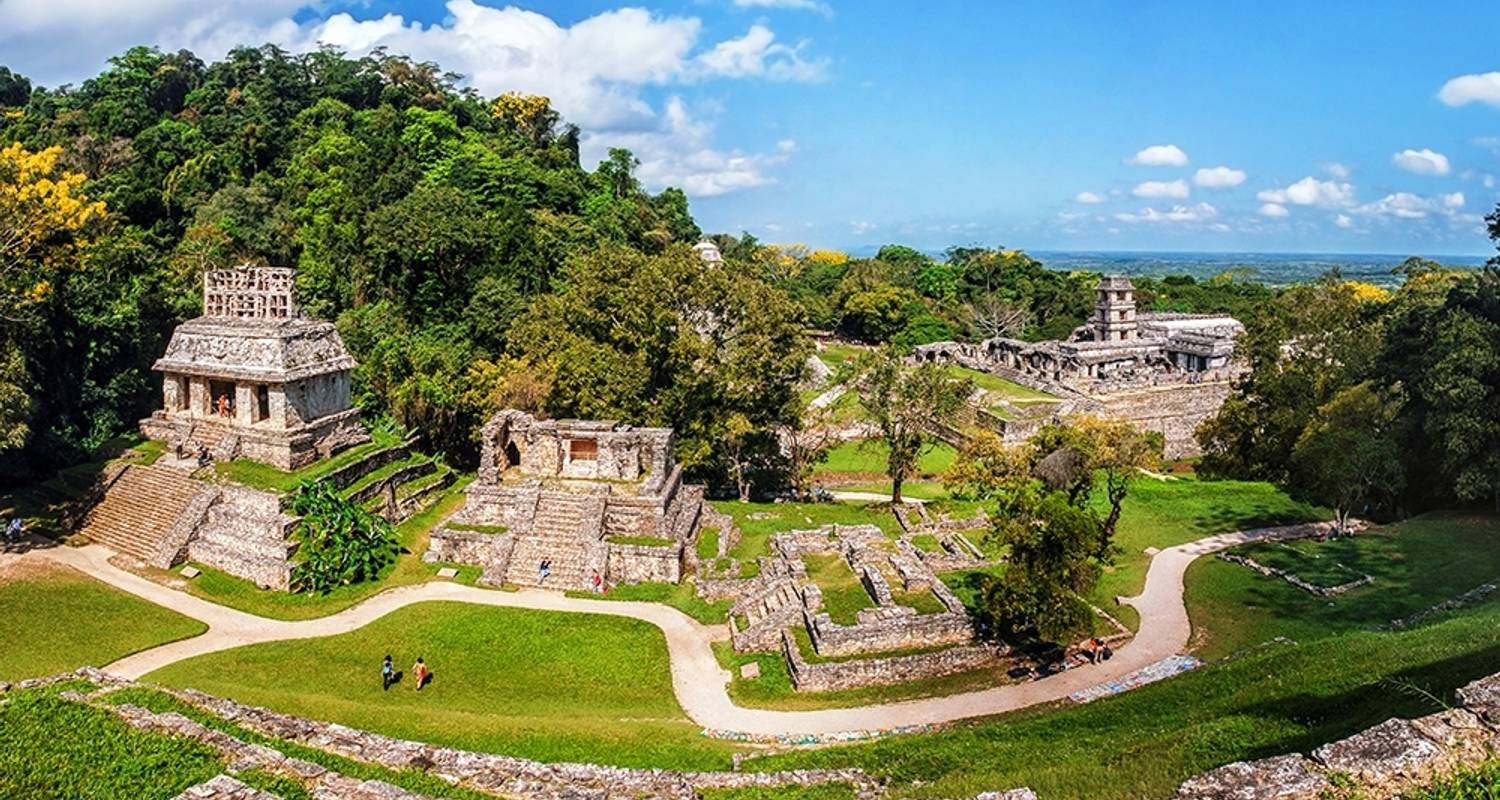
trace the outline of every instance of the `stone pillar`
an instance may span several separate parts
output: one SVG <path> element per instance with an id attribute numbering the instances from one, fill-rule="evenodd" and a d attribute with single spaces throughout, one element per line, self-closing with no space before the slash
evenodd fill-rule
<path id="1" fill-rule="evenodd" d="M 254 385 L 236 381 L 234 391 L 234 421 L 237 426 L 250 427 L 253 423 L 253 411 L 255 400 Z"/>
<path id="2" fill-rule="evenodd" d="M 182 400 L 180 396 L 180 376 L 172 373 L 163 374 L 162 382 L 163 410 L 169 414 L 180 411 Z"/>
<path id="3" fill-rule="evenodd" d="M 281 429 L 287 428 L 288 424 L 287 405 L 284 385 L 271 385 L 268 393 L 269 405 L 269 414 L 266 424 L 272 428 Z"/>
<path id="4" fill-rule="evenodd" d="M 199 376 L 190 376 L 189 381 L 189 412 L 191 417 L 198 418 L 212 416 L 212 412 L 208 409 L 209 395 L 207 380 Z"/>

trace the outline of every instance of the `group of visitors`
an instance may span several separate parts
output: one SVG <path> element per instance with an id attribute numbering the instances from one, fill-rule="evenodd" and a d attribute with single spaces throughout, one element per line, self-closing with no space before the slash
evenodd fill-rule
<path id="1" fill-rule="evenodd" d="M 542 585 L 550 576 L 552 563 L 550 558 L 546 558 L 539 563 L 538 572 L 538 585 Z M 591 582 L 591 588 L 594 593 L 602 593 L 606 591 L 606 587 L 603 576 L 599 570 L 595 569 L 592 573 Z"/>
<path id="2" fill-rule="evenodd" d="M 399 682 L 402 676 L 394 669 L 392 655 L 386 654 L 381 666 L 381 672 L 382 690 L 388 690 L 393 685 Z M 418 657 L 413 665 L 412 674 L 414 678 L 414 690 L 419 691 L 431 680 L 431 673 L 423 658 Z"/>
<path id="3" fill-rule="evenodd" d="M 1090 663 L 1097 664 L 1110 659 L 1113 655 L 1112 649 L 1101 639 L 1097 637 L 1092 637 L 1084 644 L 1084 654 Z"/>
<path id="4" fill-rule="evenodd" d="M 20 542 L 24 535 L 23 522 L 19 516 L 14 516 L 10 520 L 5 529 L 4 536 L 4 543 L 8 546 Z"/>

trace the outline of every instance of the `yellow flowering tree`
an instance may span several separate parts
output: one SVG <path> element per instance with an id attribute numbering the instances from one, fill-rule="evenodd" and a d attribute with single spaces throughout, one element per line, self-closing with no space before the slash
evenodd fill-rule
<path id="1" fill-rule="evenodd" d="M 529 139 L 538 146 L 543 146 L 551 140 L 561 119 L 559 114 L 551 108 L 549 97 L 511 92 L 500 95 L 490 105 L 490 115 L 506 128 Z"/>
<path id="2" fill-rule="evenodd" d="M 80 189 L 85 176 L 60 170 L 57 163 L 62 149 L 55 147 L 32 153 L 17 143 L 0 148 L 0 354 L 0 429 L 0 451 L 19 447 L 27 441 L 32 400 L 27 391 L 30 378 L 17 344 L 25 323 L 32 319 L 31 311 L 46 300 L 52 291 L 55 276 L 62 270 L 73 268 L 78 262 L 80 249 L 87 243 L 89 229 L 106 215 L 103 202 L 90 202 Z"/>
<path id="3" fill-rule="evenodd" d="M 25 311 L 46 299 L 52 288 L 52 274 L 76 266 L 80 249 L 87 243 L 89 229 L 106 214 L 104 202 L 91 201 L 82 193 L 83 174 L 63 171 L 57 167 L 62 148 L 54 147 L 32 153 L 15 142 L 0 150 L 0 316 L 12 323 L 22 321 Z"/>

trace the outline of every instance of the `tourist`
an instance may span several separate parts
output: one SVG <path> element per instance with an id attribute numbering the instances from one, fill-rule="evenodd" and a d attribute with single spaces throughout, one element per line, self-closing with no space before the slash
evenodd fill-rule
<path id="1" fill-rule="evenodd" d="M 550 559 L 543 559 L 539 565 L 539 584 L 544 583 L 550 574 Z"/>
<path id="2" fill-rule="evenodd" d="M 413 668 L 413 672 L 415 683 L 415 690 L 420 691 L 428 680 L 430 676 L 430 671 L 422 658 L 418 656 Z"/>
<path id="3" fill-rule="evenodd" d="M 6 528 L 5 535 L 5 540 L 7 544 L 19 542 L 23 535 L 23 521 L 17 516 L 11 518 Z"/>
<path id="4" fill-rule="evenodd" d="M 592 580 L 592 586 L 595 593 L 603 593 L 603 578 L 600 572 L 597 569 L 593 571 Z"/>
<path id="5" fill-rule="evenodd" d="M 390 685 L 394 682 L 395 673 L 394 672 L 392 656 L 387 654 L 384 659 L 381 668 L 382 686 L 383 690 L 388 690 Z"/>
<path id="6" fill-rule="evenodd" d="M 222 417 L 230 417 L 229 404 L 229 400 L 227 395 L 220 395 L 218 399 L 218 414 Z"/>

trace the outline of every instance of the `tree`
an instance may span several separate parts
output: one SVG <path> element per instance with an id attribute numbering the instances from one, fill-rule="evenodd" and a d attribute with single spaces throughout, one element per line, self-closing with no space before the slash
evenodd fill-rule
<path id="1" fill-rule="evenodd" d="M 965 311 L 970 327 L 977 339 L 986 339 L 998 337 L 1016 337 L 1031 323 L 1032 315 L 1029 310 L 1005 301 L 993 295 L 985 295 L 966 305 Z"/>
<path id="2" fill-rule="evenodd" d="M 892 503 L 902 503 L 902 482 L 912 473 L 921 454 L 937 440 L 937 432 L 952 422 L 972 392 L 972 385 L 966 380 L 954 380 L 944 367 L 930 362 L 907 368 L 897 350 L 888 347 L 860 358 L 853 384 L 863 405 L 888 449 L 886 472 L 892 481 Z"/>
<path id="3" fill-rule="evenodd" d="M 394 562 L 399 548 L 394 530 L 388 521 L 342 496 L 325 480 L 300 485 L 291 502 L 291 510 L 302 518 L 294 534 L 299 543 L 293 568 L 290 588 L 295 592 L 312 591 L 327 592 L 337 587 L 376 579 L 383 568 Z"/>
<path id="4" fill-rule="evenodd" d="M 1105 541 L 1111 541 L 1131 482 L 1142 470 L 1153 470 L 1159 467 L 1165 441 L 1160 433 L 1139 430 L 1125 419 L 1100 417 L 1085 414 L 1069 416 L 1065 427 L 1051 426 L 1038 433 L 1039 447 L 1046 448 L 1045 442 L 1055 434 L 1058 441 L 1077 448 L 1083 457 L 1081 476 L 1085 486 L 1082 492 L 1074 491 L 1072 499 L 1076 504 L 1085 500 L 1095 475 L 1102 474 L 1105 479 L 1105 498 L 1110 510 L 1102 524 Z"/>
<path id="5" fill-rule="evenodd" d="M 979 431 L 963 448 L 948 471 L 943 476 L 943 481 L 950 494 L 961 499 L 993 499 L 1005 492 L 1014 490 L 1033 480 L 1033 451 L 1028 445 L 1006 446 L 997 434 L 989 431 Z"/>
<path id="6" fill-rule="evenodd" d="M 826 458 L 830 447 L 836 442 L 838 433 L 832 409 L 828 406 L 814 406 L 810 404 L 800 416 L 797 424 L 783 424 L 775 430 L 787 462 L 788 479 L 797 497 L 808 498 L 812 495 L 811 477 L 817 465 Z"/>
<path id="7" fill-rule="evenodd" d="M 1063 493 L 1046 491 L 1034 484 L 1004 493 L 992 518 L 991 541 L 1008 549 L 1006 570 L 997 577 L 988 577 L 980 587 L 984 605 L 1002 634 L 1033 635 L 1052 643 L 1064 643 L 1091 628 L 1092 609 L 1083 596 L 1093 588 L 1103 570 L 1098 554 L 1106 549 L 1107 538 L 1097 517 L 1090 511 L 1070 503 Z"/>
<path id="8" fill-rule="evenodd" d="M 1299 439 L 1293 452 L 1292 487 L 1295 494 L 1333 508 L 1338 534 L 1347 534 L 1351 514 L 1372 504 L 1387 503 L 1402 491 L 1403 473 L 1399 451 L 1390 436 L 1390 430 L 1400 411 L 1400 400 L 1381 391 L 1369 381 L 1345 390 L 1319 409 L 1315 419 Z"/>

